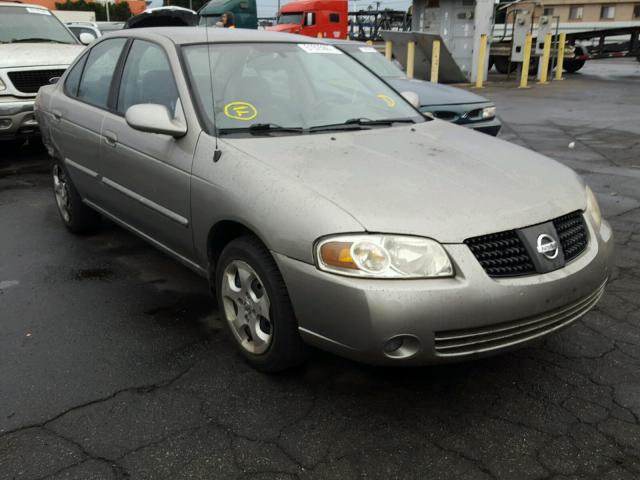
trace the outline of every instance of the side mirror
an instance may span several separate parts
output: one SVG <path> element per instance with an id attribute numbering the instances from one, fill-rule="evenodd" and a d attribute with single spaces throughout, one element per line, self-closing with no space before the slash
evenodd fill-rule
<path id="1" fill-rule="evenodd" d="M 175 137 L 179 137 L 184 136 L 187 132 L 187 127 L 183 122 L 171 118 L 168 110 L 165 106 L 157 104 L 138 104 L 130 107 L 125 113 L 125 119 L 128 125 L 137 130 L 145 132 L 169 135 Z"/>
<path id="2" fill-rule="evenodd" d="M 91 34 L 86 32 L 82 32 L 81 34 L 80 32 L 79 38 L 80 42 L 85 45 L 88 45 L 93 42 L 96 38 L 95 36 Z"/>
<path id="3" fill-rule="evenodd" d="M 420 106 L 420 100 L 418 94 L 412 91 L 405 91 L 400 93 L 409 103 L 411 103 L 414 107 L 419 108 Z"/>

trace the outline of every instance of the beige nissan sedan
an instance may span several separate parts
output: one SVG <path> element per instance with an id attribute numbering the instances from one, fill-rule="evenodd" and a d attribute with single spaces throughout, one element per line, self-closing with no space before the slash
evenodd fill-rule
<path id="1" fill-rule="evenodd" d="M 611 227 L 602 219 L 596 198 L 575 172 L 539 154 L 475 131 L 424 116 L 415 108 L 415 93 L 399 93 L 351 57 L 321 40 L 280 33 L 195 27 L 124 30 L 104 36 L 83 53 L 56 84 L 41 88 L 35 105 L 43 137 L 54 162 L 52 173 L 55 198 L 63 224 L 75 234 L 98 228 L 102 216 L 113 220 L 208 279 L 233 342 L 252 365 L 267 372 L 284 369 L 302 362 L 310 344 L 370 364 L 419 365 L 475 358 L 519 347 L 571 324 L 591 309 L 601 297 L 610 274 L 613 243 Z"/>

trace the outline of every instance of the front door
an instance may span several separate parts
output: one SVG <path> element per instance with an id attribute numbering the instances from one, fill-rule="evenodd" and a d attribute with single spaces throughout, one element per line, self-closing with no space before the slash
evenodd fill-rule
<path id="1" fill-rule="evenodd" d="M 105 164 L 104 182 L 112 191 L 108 210 L 132 227 L 173 252 L 188 259 L 193 258 L 193 245 L 190 218 L 190 181 L 192 161 L 199 132 L 195 125 L 191 125 L 187 134 L 180 138 L 135 130 L 127 124 L 124 115 L 128 108 L 137 104 L 151 103 L 165 106 L 172 117 L 184 120 L 182 104 L 168 55 L 163 46 L 149 41 L 135 39 L 131 45 L 123 69 L 115 107 L 112 112 L 105 114 L 101 132 L 102 139 L 101 154 Z"/>

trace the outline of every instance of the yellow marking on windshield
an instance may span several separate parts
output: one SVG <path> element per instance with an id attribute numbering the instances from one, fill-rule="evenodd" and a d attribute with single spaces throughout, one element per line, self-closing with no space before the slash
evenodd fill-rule
<path id="1" fill-rule="evenodd" d="M 396 102 L 393 99 L 386 95 L 382 94 L 378 94 L 377 97 L 384 101 L 390 108 L 392 108 L 396 106 Z"/>
<path id="2" fill-rule="evenodd" d="M 248 121 L 254 119 L 258 113 L 256 108 L 251 104 L 247 102 L 238 102 L 240 101 L 228 103 L 224 108 L 224 113 L 227 117 L 238 120 L 244 121 Z"/>

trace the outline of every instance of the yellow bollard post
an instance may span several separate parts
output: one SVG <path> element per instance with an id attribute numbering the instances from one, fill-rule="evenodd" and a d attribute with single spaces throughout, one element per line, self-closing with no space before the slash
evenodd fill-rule
<path id="1" fill-rule="evenodd" d="M 433 83 L 438 83 L 439 66 L 440 50 L 440 41 L 434 40 L 432 49 L 431 70 L 431 76 L 430 81 Z"/>
<path id="2" fill-rule="evenodd" d="M 407 60 L 406 73 L 408 78 L 411 79 L 414 77 L 414 73 L 415 51 L 415 42 L 411 41 L 407 45 Z"/>
<path id="3" fill-rule="evenodd" d="M 385 43 L 385 56 L 387 60 L 392 60 L 392 41 L 388 40 Z"/>
<path id="4" fill-rule="evenodd" d="M 373 45 L 373 41 L 371 40 L 367 40 L 366 43 L 367 45 L 371 46 Z"/>
<path id="5" fill-rule="evenodd" d="M 565 51 L 566 33 L 562 31 L 559 36 L 558 46 L 556 67 L 555 74 L 555 80 L 563 80 L 562 74 L 563 72 L 563 64 Z"/>
<path id="6" fill-rule="evenodd" d="M 478 56 L 478 60 L 476 76 L 476 81 L 475 88 L 483 88 L 483 84 L 485 67 L 485 59 L 487 43 L 487 34 L 481 34 L 480 41 Z"/>
<path id="7" fill-rule="evenodd" d="M 545 36 L 544 42 L 543 55 L 541 61 L 541 66 L 539 84 L 548 84 L 548 70 L 550 55 L 551 42 L 552 34 L 548 32 Z"/>
<path id="8" fill-rule="evenodd" d="M 531 88 L 528 85 L 529 68 L 530 62 L 532 42 L 532 36 L 530 31 L 526 33 L 525 41 L 522 66 L 521 77 L 519 88 Z"/>

